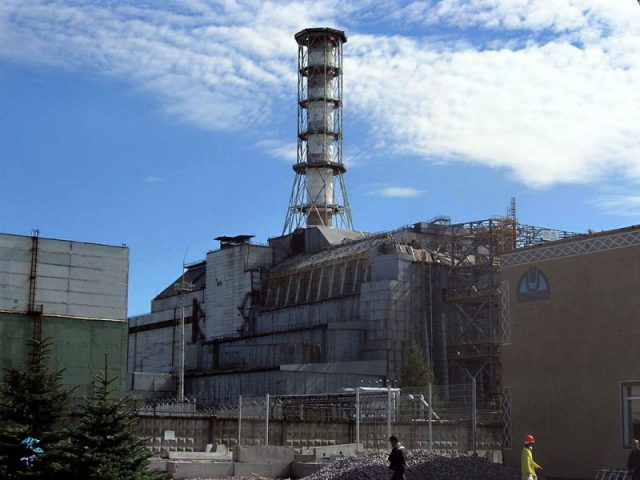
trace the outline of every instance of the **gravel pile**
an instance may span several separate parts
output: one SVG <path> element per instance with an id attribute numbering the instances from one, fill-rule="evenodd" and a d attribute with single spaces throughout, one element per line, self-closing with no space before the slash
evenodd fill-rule
<path id="1" fill-rule="evenodd" d="M 452 457 L 437 455 L 424 451 L 414 450 L 407 452 L 407 458 L 408 470 L 406 474 L 407 480 L 519 480 L 519 475 L 516 470 L 489 462 L 486 458 L 463 456 Z M 303 480 L 389 480 L 391 473 L 387 466 L 388 452 L 379 451 L 367 453 L 361 456 L 342 459 L 307 477 Z"/>

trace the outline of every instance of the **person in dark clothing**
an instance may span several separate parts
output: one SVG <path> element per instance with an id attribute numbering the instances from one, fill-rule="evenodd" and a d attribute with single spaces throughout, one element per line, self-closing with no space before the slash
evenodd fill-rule
<path id="1" fill-rule="evenodd" d="M 627 467 L 629 472 L 631 475 L 631 480 L 640 480 L 640 441 L 636 439 L 633 439 L 632 444 L 632 450 L 629 455 L 628 459 L 628 463 Z"/>
<path id="2" fill-rule="evenodd" d="M 405 448 L 400 444 L 397 436 L 393 435 L 389 437 L 392 448 L 388 458 L 390 464 L 389 468 L 393 473 L 391 480 L 405 480 L 405 474 L 407 466 L 406 463 L 406 457 Z"/>

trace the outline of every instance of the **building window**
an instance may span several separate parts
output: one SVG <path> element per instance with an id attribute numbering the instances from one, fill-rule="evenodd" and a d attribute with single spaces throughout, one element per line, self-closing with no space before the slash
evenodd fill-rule
<path id="1" fill-rule="evenodd" d="M 622 403 L 622 443 L 624 448 L 631 448 L 631 442 L 633 438 L 640 439 L 640 381 L 622 382 L 622 393 L 621 397 Z"/>

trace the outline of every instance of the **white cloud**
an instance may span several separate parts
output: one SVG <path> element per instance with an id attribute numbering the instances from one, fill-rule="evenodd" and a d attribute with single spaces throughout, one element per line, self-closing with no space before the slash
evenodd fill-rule
<path id="1" fill-rule="evenodd" d="M 616 176 L 640 182 L 640 122 L 636 121 L 640 98 L 640 8 L 635 1 L 587 0 L 448 0 L 412 2 L 402 7 L 400 0 L 381 3 L 370 0 L 337 1 L 184 0 L 145 5 L 134 1 L 97 4 L 67 0 L 6 0 L 0 4 L 0 59 L 101 73 L 129 81 L 132 86 L 157 98 L 167 113 L 187 123 L 214 130 L 239 131 L 255 137 L 269 155 L 295 161 L 294 145 L 273 135 L 295 117 L 296 48 L 292 33 L 307 26 L 350 24 L 351 33 L 345 49 L 345 97 L 346 121 L 359 121 L 367 136 L 351 140 L 344 154 L 347 165 L 371 160 L 360 153 L 373 147 L 391 163 L 394 155 L 411 155 L 429 162 L 466 162 L 503 170 L 529 186 L 542 187 L 559 183 L 585 183 Z M 397 22 L 376 35 L 357 34 L 371 22 L 382 24 L 372 13 L 388 12 Z M 403 35 L 407 24 L 419 29 L 423 36 Z"/>
<path id="2" fill-rule="evenodd" d="M 416 197 L 421 195 L 425 192 L 409 187 L 388 186 L 368 192 L 367 194 L 370 195 L 388 198 L 407 198 Z"/>
<path id="3" fill-rule="evenodd" d="M 160 98 L 166 110 L 184 121 L 206 128 L 218 130 L 237 130 L 246 128 L 248 121 L 255 125 L 264 124 L 278 104 L 288 97 L 295 98 L 296 81 L 294 32 L 306 25 L 313 24 L 331 11 L 329 6 L 289 2 L 275 3 L 258 1 L 177 2 L 173 5 L 162 4 L 155 7 L 137 7 L 135 3 L 97 4 L 65 1 L 9 0 L 0 6 L 0 58 L 81 70 L 92 69 L 104 74 L 127 79 L 136 87 Z"/>
<path id="4" fill-rule="evenodd" d="M 277 140 L 272 139 L 268 140 L 263 140 L 258 142 L 253 145 L 255 149 L 263 151 L 270 157 L 283 160 L 287 163 L 292 164 L 296 162 L 297 158 L 296 144 L 292 142 L 287 143 Z"/>
<path id="5" fill-rule="evenodd" d="M 638 4 L 631 0 L 614 1 L 608 0 L 439 0 L 421 1 L 412 2 L 393 13 L 394 18 L 414 23 L 421 23 L 432 25 L 442 22 L 460 27 L 479 26 L 494 30 L 507 29 L 551 30 L 557 32 L 583 31 L 593 29 L 598 30 L 602 33 L 610 29 L 626 28 L 637 23 L 633 16 L 637 15 Z"/>
<path id="6" fill-rule="evenodd" d="M 633 188 L 627 187 L 608 188 L 589 200 L 588 204 L 609 215 L 624 217 L 633 217 L 640 218 L 640 195 Z"/>
<path id="7" fill-rule="evenodd" d="M 160 183 L 164 181 L 165 179 L 161 177 L 153 175 L 148 175 L 143 178 L 143 182 L 146 183 Z"/>
<path id="8" fill-rule="evenodd" d="M 635 120 L 640 99 L 640 60 L 630 52 L 628 58 L 634 67 L 620 66 L 602 44 L 582 49 L 564 42 L 550 42 L 521 49 L 444 51 L 429 43 L 397 38 L 357 37 L 345 81 L 353 93 L 351 108 L 362 118 L 372 122 L 374 138 L 387 138 L 395 151 L 427 158 L 438 157 L 507 169 L 523 182 L 532 186 L 544 186 L 561 182 L 589 182 L 612 170 L 636 175 L 640 167 L 640 125 Z"/>

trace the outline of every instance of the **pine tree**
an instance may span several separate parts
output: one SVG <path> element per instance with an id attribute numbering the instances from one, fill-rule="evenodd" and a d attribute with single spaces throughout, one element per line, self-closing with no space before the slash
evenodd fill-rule
<path id="1" fill-rule="evenodd" d="M 430 366 L 427 362 L 423 353 L 419 346 L 414 342 L 412 345 L 408 355 L 404 364 L 402 365 L 400 373 L 400 387 L 418 387 L 422 388 L 434 382 L 434 375 Z"/>
<path id="2" fill-rule="evenodd" d="M 30 343 L 32 353 L 30 363 L 26 369 L 7 369 L 4 378 L 0 384 L 0 457 L 0 478 L 12 479 L 17 478 L 65 478 L 58 475 L 65 469 L 58 461 L 67 433 L 65 426 L 68 416 L 71 390 L 61 385 L 62 371 L 50 371 L 48 364 L 50 355 L 51 339 L 40 341 L 33 339 Z M 31 469 L 27 471 L 20 459 L 30 452 L 20 443 L 29 436 L 39 441 L 38 446 L 44 450 L 44 454 L 38 455 Z"/>
<path id="3" fill-rule="evenodd" d="M 73 475 L 68 479 L 87 480 L 153 480 L 162 478 L 160 475 L 149 471 L 149 454 L 145 448 L 145 442 L 136 436 L 136 419 L 131 401 L 128 397 L 116 398 L 111 391 L 111 385 L 117 378 L 109 378 L 105 372 L 100 372 L 96 377 L 97 383 L 94 394 L 85 400 L 82 410 L 82 418 L 72 437 L 69 457 L 72 467 Z"/>

